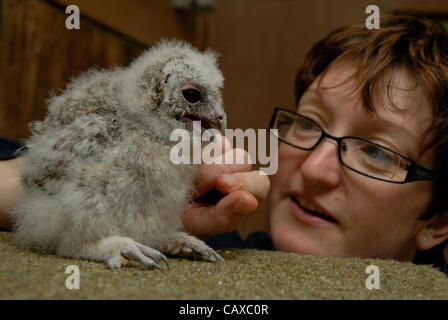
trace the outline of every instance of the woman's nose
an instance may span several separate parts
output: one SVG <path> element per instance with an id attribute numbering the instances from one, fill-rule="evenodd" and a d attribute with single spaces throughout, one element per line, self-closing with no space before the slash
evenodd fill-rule
<path id="1" fill-rule="evenodd" d="M 339 161 L 338 152 L 338 145 L 336 141 L 325 139 L 314 149 L 308 153 L 300 168 L 303 178 L 305 183 L 312 185 L 324 185 L 331 188 L 338 186 L 340 182 L 341 165 Z"/>

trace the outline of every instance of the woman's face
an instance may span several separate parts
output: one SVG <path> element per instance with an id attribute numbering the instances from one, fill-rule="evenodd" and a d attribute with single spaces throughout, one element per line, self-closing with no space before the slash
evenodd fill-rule
<path id="1" fill-rule="evenodd" d="M 271 199 L 271 234 L 276 247 L 281 250 L 321 256 L 392 258 L 402 260 L 411 260 L 416 251 L 415 236 L 424 226 L 425 222 L 418 219 L 429 205 L 432 182 L 423 181 L 401 184 L 395 184 L 377 180 L 356 173 L 343 166 L 339 160 L 337 142 L 327 139 L 311 151 L 304 151 L 281 143 L 279 147 L 279 170 L 272 178 Z M 317 78 L 302 96 L 298 106 L 297 112 L 314 120 L 329 134 L 336 137 L 353 136 L 364 138 L 391 148 L 423 165 L 431 167 L 431 154 L 419 155 L 420 140 L 431 119 L 431 113 L 423 94 L 410 75 L 405 70 L 398 70 L 385 75 L 383 79 L 385 98 L 376 100 L 375 113 L 369 113 L 363 105 L 355 80 L 349 77 L 356 71 L 354 64 L 347 62 L 338 62 L 328 70 L 318 87 Z M 332 218 L 328 219 L 313 215 L 302 206 L 310 208 L 310 203 Z M 390 80 L 390 96 L 386 95 Z"/>

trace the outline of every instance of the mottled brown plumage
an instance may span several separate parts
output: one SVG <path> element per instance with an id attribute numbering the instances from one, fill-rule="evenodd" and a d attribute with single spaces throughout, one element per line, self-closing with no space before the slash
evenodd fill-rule
<path id="1" fill-rule="evenodd" d="M 108 70 L 93 69 L 72 82 L 61 95 L 52 97 L 48 104 L 48 113 L 44 121 L 33 124 L 33 134 L 27 142 L 28 150 L 25 154 L 26 163 L 22 176 L 25 193 L 24 199 L 14 211 L 16 239 L 22 245 L 55 253 L 59 255 L 105 262 L 112 268 L 119 268 L 130 259 L 139 261 L 147 266 L 159 268 L 158 261 L 167 259 L 162 253 L 200 258 L 211 261 L 222 260 L 220 256 L 198 239 L 185 233 L 181 217 L 183 210 L 190 200 L 198 170 L 198 165 L 174 165 L 169 158 L 171 148 L 170 133 L 177 128 L 190 128 L 190 119 L 200 119 L 210 125 L 223 126 L 225 121 L 220 90 L 224 80 L 217 66 L 215 54 L 209 51 L 201 53 L 187 44 L 174 41 L 164 41 L 147 51 L 127 68 Z M 199 96 L 200 101 L 188 101 Z"/>

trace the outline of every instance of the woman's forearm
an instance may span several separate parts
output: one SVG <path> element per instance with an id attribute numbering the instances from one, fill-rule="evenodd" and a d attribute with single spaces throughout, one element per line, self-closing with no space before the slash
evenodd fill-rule
<path id="1" fill-rule="evenodd" d="M 22 192 L 22 188 L 20 182 L 20 171 L 23 165 L 24 160 L 20 158 L 4 161 L 0 161 L 0 230 L 9 230 L 12 226 L 12 221 L 7 212 L 16 205 L 17 205 L 20 199 Z"/>

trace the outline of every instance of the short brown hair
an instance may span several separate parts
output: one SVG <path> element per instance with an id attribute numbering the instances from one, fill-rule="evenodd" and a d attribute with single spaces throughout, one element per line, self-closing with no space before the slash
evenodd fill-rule
<path id="1" fill-rule="evenodd" d="M 426 143 L 420 147 L 420 154 L 434 147 L 434 155 L 433 168 L 436 177 L 433 185 L 432 200 L 427 211 L 421 218 L 428 219 L 439 213 L 448 211 L 447 195 L 443 194 L 448 188 L 448 34 L 442 25 L 432 19 L 417 15 L 393 15 L 382 21 L 380 29 L 369 30 L 363 25 L 355 25 L 337 29 L 315 44 L 306 56 L 303 66 L 298 72 L 295 83 L 295 95 L 297 104 L 302 95 L 312 82 L 333 63 L 344 58 L 350 58 L 359 63 L 358 73 L 363 73 L 360 77 L 361 94 L 364 106 L 370 111 L 374 112 L 374 99 L 377 95 L 379 82 L 383 74 L 393 68 L 405 68 L 414 78 L 422 88 L 432 108 L 433 120 L 425 136 L 429 137 Z"/>

